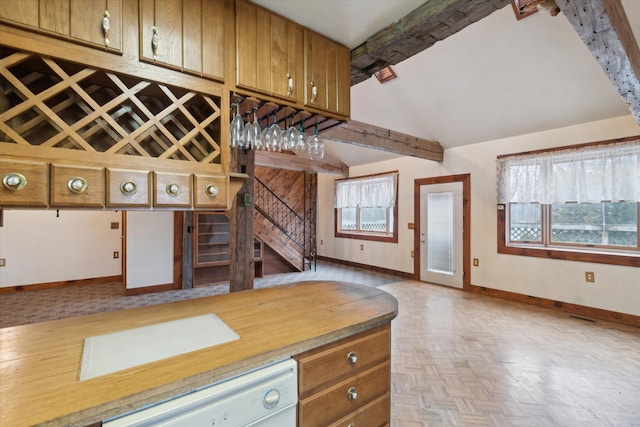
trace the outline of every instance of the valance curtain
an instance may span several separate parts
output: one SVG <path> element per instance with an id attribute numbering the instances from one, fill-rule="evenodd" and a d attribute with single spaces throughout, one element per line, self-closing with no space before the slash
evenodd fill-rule
<path id="1" fill-rule="evenodd" d="M 397 186 L 397 172 L 393 173 L 370 177 L 348 179 L 336 181 L 335 202 L 335 208 L 393 208 L 395 205 Z"/>
<path id="2" fill-rule="evenodd" d="M 536 203 L 547 204 L 573 202 L 582 203 L 600 203 L 605 201 L 618 202 L 640 202 L 640 139 L 635 141 L 597 146 L 502 158 L 497 160 L 498 190 L 498 203 Z"/>

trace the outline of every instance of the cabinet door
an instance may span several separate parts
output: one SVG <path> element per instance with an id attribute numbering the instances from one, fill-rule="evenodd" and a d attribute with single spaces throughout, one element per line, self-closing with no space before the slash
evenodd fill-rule
<path id="1" fill-rule="evenodd" d="M 316 33 L 306 30 L 305 33 L 305 67 L 306 71 L 305 88 L 305 105 L 327 110 L 328 106 L 327 97 L 327 62 L 326 47 L 328 40 Z"/>
<path id="2" fill-rule="evenodd" d="M 26 27 L 32 29 L 38 29 L 38 9 L 39 0 L 4 0 L 0 2 L 0 21 L 15 25 Z"/>
<path id="3" fill-rule="evenodd" d="M 200 18 L 202 23 L 202 46 L 200 54 L 202 61 L 201 69 L 193 71 L 201 71 L 203 76 L 223 80 L 225 67 L 225 48 L 226 44 L 225 29 L 225 20 L 228 1 L 222 0 L 207 0 L 202 2 L 202 13 Z M 185 68 L 188 68 L 185 63 Z"/>
<path id="4" fill-rule="evenodd" d="M 181 69 L 182 65 L 183 30 L 182 25 L 183 19 L 182 0 L 140 0 L 140 6 L 141 58 L 157 63 Z"/>
<path id="5" fill-rule="evenodd" d="M 122 0 L 105 0 L 90 2 L 83 0 L 70 0 L 70 39 L 76 41 L 84 42 L 96 47 L 110 50 L 118 52 L 122 52 Z M 108 31 L 104 31 L 103 22 L 104 17 L 108 19 Z"/>
<path id="6" fill-rule="evenodd" d="M 346 116 L 350 116 L 350 53 L 349 49 L 311 31 L 305 30 L 305 50 L 304 55 L 306 72 L 305 79 L 305 105 Z"/>
<path id="7" fill-rule="evenodd" d="M 225 26 L 226 0 L 140 0 L 140 29 L 141 37 L 140 58 L 161 65 L 198 75 L 222 80 L 224 76 L 225 62 Z"/>
<path id="8" fill-rule="evenodd" d="M 244 1 L 237 1 L 236 18 L 236 55 L 237 67 L 236 82 L 238 86 L 256 90 L 272 95 L 284 98 L 296 98 L 300 90 L 296 90 L 296 82 L 302 74 L 302 64 L 300 60 L 302 55 L 303 45 L 302 29 L 296 24 L 286 19 L 254 5 Z"/>
<path id="9" fill-rule="evenodd" d="M 70 23 L 70 7 L 69 0 L 40 0 L 39 7 L 39 29 L 44 32 L 48 32 L 60 36 L 66 37 L 69 35 Z"/>
<path id="10" fill-rule="evenodd" d="M 351 73 L 350 64 L 351 58 L 350 51 L 347 47 L 338 45 L 336 51 L 336 73 L 337 101 L 336 112 L 347 117 L 350 117 L 350 101 Z"/>

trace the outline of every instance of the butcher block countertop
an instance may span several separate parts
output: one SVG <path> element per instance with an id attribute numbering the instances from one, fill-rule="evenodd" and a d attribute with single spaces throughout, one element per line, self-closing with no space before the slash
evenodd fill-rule
<path id="1" fill-rule="evenodd" d="M 150 306 L 0 329 L 0 426 L 57 425 L 84 426 L 194 389 L 269 363 L 277 361 L 391 321 L 397 314 L 397 302 L 394 297 L 374 287 L 336 282 L 303 282 Z M 211 313 L 215 314 L 240 336 L 237 340 L 145 364 L 79 382 L 84 338 Z"/>

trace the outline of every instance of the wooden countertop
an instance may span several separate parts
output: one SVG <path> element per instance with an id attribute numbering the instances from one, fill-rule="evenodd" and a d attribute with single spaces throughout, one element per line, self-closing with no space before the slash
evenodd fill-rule
<path id="1" fill-rule="evenodd" d="M 87 425 L 193 389 L 268 363 L 276 361 L 391 321 L 397 314 L 397 302 L 394 297 L 374 287 L 336 282 L 304 282 L 202 298 L 0 329 L 0 424 L 13 427 L 37 425 Z M 240 336 L 238 340 L 146 364 L 80 382 L 79 376 L 84 338 L 88 337 L 213 312 Z"/>

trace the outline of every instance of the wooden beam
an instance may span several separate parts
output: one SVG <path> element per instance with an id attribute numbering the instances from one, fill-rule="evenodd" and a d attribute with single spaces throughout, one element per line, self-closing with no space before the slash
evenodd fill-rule
<path id="1" fill-rule="evenodd" d="M 458 0 L 440 0 L 436 1 L 428 1 L 404 17 L 385 27 L 351 52 L 351 82 L 352 86 L 369 78 L 376 72 L 387 66 L 396 64 L 428 48 L 440 40 L 447 38 L 471 24 L 508 5 L 512 0 L 486 0 L 480 1 Z"/>
<path id="2" fill-rule="evenodd" d="M 326 139 L 399 154 L 409 156 L 432 160 L 439 162 L 443 161 L 444 150 L 439 142 L 424 139 L 357 121 L 351 120 L 320 133 L 320 137 Z"/>
<path id="3" fill-rule="evenodd" d="M 253 289 L 255 276 L 254 245 L 254 208 L 253 201 L 245 205 L 243 195 L 248 194 L 253 199 L 254 191 L 255 151 L 234 150 L 234 155 L 232 160 L 235 171 L 245 173 L 249 175 L 232 204 L 229 223 L 230 227 L 229 231 L 230 243 L 229 247 L 230 259 L 230 277 L 229 286 L 230 292 Z"/>
<path id="4" fill-rule="evenodd" d="M 263 166 L 272 168 L 307 172 L 312 173 L 332 174 L 347 177 L 349 168 L 346 164 L 338 161 L 327 160 L 319 161 L 313 160 L 293 154 L 262 151 L 255 151 L 255 162 L 256 166 Z"/>
<path id="5" fill-rule="evenodd" d="M 556 0 L 557 4 L 582 40 L 606 74 L 620 95 L 627 104 L 636 121 L 640 124 L 640 50 L 629 23 L 620 0 Z"/>

